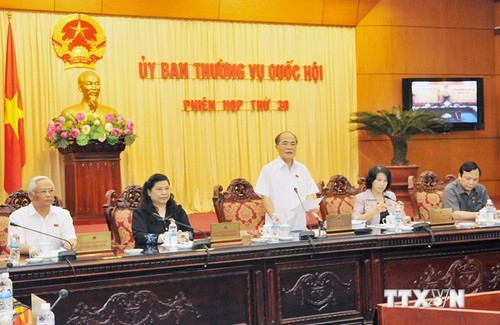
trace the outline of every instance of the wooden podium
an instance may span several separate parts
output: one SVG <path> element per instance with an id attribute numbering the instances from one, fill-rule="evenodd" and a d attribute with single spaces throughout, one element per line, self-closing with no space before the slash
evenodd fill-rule
<path id="1" fill-rule="evenodd" d="M 113 189 L 121 193 L 120 153 L 125 149 L 125 144 L 120 142 L 114 145 L 93 141 L 85 146 L 80 146 L 76 144 L 72 144 L 64 149 L 58 149 L 64 158 L 65 206 L 71 213 L 75 224 L 90 224 L 102 222 L 104 217 L 103 205 L 105 201 L 106 190 Z"/>

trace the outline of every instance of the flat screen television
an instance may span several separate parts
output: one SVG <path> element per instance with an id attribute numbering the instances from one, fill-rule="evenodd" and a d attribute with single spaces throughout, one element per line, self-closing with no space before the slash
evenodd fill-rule
<path id="1" fill-rule="evenodd" d="M 444 132 L 458 130 L 484 130 L 484 107 L 483 78 L 404 78 L 402 81 L 403 89 L 403 109 L 408 110 L 418 110 L 422 109 L 442 113 L 441 116 L 447 123 L 446 127 L 441 130 L 435 131 Z"/>

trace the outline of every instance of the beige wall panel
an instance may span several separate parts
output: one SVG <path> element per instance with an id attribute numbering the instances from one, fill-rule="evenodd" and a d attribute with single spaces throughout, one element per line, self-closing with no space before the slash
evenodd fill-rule
<path id="1" fill-rule="evenodd" d="M 324 24 L 351 26 L 356 26 L 358 18 L 359 3 L 349 0 L 325 0 L 324 4 L 323 23 Z"/>
<path id="2" fill-rule="evenodd" d="M 101 13 L 101 0 L 87 0 L 83 1 L 65 0 L 55 0 L 55 10 L 58 11 L 68 12 L 81 13 L 94 13 L 98 14 Z"/>
<path id="3" fill-rule="evenodd" d="M 50 11 L 54 10 L 54 0 L 0 0 L 0 8 L 8 8 L 24 10 L 46 10 Z"/>
<path id="4" fill-rule="evenodd" d="M 241 0 L 221 0 L 220 5 L 220 20 L 227 20 L 265 22 L 293 23 L 304 24 L 321 24 L 323 16 L 323 0 L 311 0 L 307 1 L 299 0 L 257 0 L 253 1 Z"/>
<path id="5" fill-rule="evenodd" d="M 491 26 L 493 17 L 491 14 L 494 8 L 492 0 L 417 0 L 380 0 L 378 4 L 360 23 L 360 25 L 383 25 L 416 26 L 449 27 L 488 28 Z"/>
<path id="6" fill-rule="evenodd" d="M 490 74 L 494 69 L 494 44 L 491 30 L 472 29 L 441 29 L 393 27 L 388 26 L 374 27 L 357 27 L 357 50 L 358 73 L 396 73 L 451 74 L 475 74 L 479 75 Z"/>
<path id="7" fill-rule="evenodd" d="M 219 7 L 219 0 L 185 0 L 181 1 L 173 0 L 148 0 L 144 1 L 128 0 L 102 0 L 102 10 L 103 14 L 117 15 L 136 16 L 166 17 L 175 18 L 211 19 L 218 19 Z"/>

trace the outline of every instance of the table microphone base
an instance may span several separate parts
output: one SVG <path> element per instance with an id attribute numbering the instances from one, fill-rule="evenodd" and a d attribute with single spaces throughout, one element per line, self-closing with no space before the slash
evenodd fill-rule
<path id="1" fill-rule="evenodd" d="M 195 249 L 204 249 L 212 247 L 209 239 L 200 239 L 198 240 L 194 240 L 193 243 L 192 248 Z"/>
<path id="2" fill-rule="evenodd" d="M 65 250 L 67 251 L 62 251 L 58 252 L 58 255 L 59 261 L 76 261 L 76 255 L 77 255 L 76 251 L 72 250 Z"/>
<path id="3" fill-rule="evenodd" d="M 314 231 L 308 230 L 302 230 L 304 231 L 300 231 L 299 235 L 299 239 L 302 240 L 307 240 L 315 237 Z"/>

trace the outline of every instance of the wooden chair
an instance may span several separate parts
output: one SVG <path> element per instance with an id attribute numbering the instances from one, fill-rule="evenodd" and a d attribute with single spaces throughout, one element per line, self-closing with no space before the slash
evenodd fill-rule
<path id="1" fill-rule="evenodd" d="M 365 180 L 363 177 L 358 180 L 358 187 L 354 187 L 345 176 L 338 174 L 331 177 L 326 187 L 324 187 L 324 182 L 318 183 L 318 187 L 321 189 L 321 193 L 324 197 L 320 204 L 320 209 L 322 217 L 325 221 L 328 215 L 352 214 L 353 212 L 355 195 L 362 192 L 366 189 Z"/>
<path id="2" fill-rule="evenodd" d="M 408 181 L 408 189 L 414 212 L 414 220 L 426 221 L 429 220 L 431 210 L 442 208 L 442 196 L 445 186 L 456 179 L 455 175 L 449 174 L 445 176 L 446 182 L 439 181 L 437 175 L 431 171 L 423 171 L 416 182 L 413 176 L 409 176 Z"/>
<path id="3" fill-rule="evenodd" d="M 230 222 L 239 221 L 241 230 L 251 231 L 256 230 L 264 224 L 266 212 L 261 197 L 255 193 L 252 185 L 246 180 L 242 178 L 236 178 L 229 185 L 226 192 L 223 192 L 223 187 L 217 184 L 214 188 L 213 202 L 218 222 Z"/>
<path id="4" fill-rule="evenodd" d="M 0 205 L 0 252 L 9 253 L 8 247 L 8 235 L 9 217 L 11 213 L 22 207 L 29 205 L 31 202 L 27 191 L 22 189 L 14 192 L 7 197 L 4 204 Z M 59 197 L 55 196 L 53 205 L 63 207 L 62 202 Z"/>
<path id="5" fill-rule="evenodd" d="M 132 231 L 132 218 L 133 212 L 138 206 L 140 202 L 142 190 L 142 186 L 132 185 L 131 186 L 127 186 L 118 199 L 116 199 L 116 192 L 112 189 L 107 191 L 105 195 L 106 202 L 103 206 L 106 220 L 109 229 L 112 235 L 113 242 L 117 245 L 124 246 L 127 248 L 132 248 L 135 246 L 135 242 Z"/>

